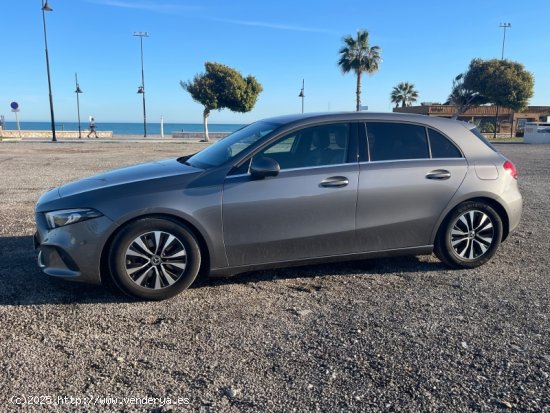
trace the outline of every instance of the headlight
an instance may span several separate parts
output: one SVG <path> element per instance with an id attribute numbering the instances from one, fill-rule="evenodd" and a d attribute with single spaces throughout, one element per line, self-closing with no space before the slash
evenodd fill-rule
<path id="1" fill-rule="evenodd" d="M 71 224 L 102 216 L 103 214 L 93 209 L 85 208 L 80 209 L 74 209 L 60 210 L 44 213 L 49 226 L 51 230 L 52 229 Z"/>

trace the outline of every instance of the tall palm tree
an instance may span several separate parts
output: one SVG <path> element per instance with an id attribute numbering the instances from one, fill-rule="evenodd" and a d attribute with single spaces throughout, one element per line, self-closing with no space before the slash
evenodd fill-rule
<path id="1" fill-rule="evenodd" d="M 380 54 L 381 50 L 379 46 L 374 46 L 370 47 L 369 42 L 369 34 L 367 30 L 358 30 L 356 39 L 349 35 L 343 38 L 344 45 L 339 51 L 340 59 L 339 57 L 338 64 L 343 73 L 354 72 L 357 76 L 356 99 L 356 110 L 360 112 L 361 100 L 361 77 L 364 72 L 371 74 L 379 69 L 379 65 L 382 61 Z"/>
<path id="2" fill-rule="evenodd" d="M 393 88 L 391 95 L 391 102 L 396 104 L 396 108 L 400 103 L 402 107 L 410 106 L 412 103 L 416 102 L 419 94 L 414 85 L 408 82 L 402 82 Z"/>

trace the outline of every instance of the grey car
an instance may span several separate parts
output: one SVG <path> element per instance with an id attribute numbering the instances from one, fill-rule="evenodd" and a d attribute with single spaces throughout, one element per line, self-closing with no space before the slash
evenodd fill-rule
<path id="1" fill-rule="evenodd" d="M 36 205 L 37 231 L 35 237 L 39 268 L 48 275 L 99 284 L 104 277 L 111 277 L 124 293 L 143 299 L 158 300 L 174 296 L 192 284 L 200 271 L 213 276 L 226 276 L 258 269 L 385 256 L 435 254 L 444 263 L 455 268 L 472 268 L 483 264 L 493 257 L 499 245 L 519 223 L 522 207 L 515 165 L 498 152 L 472 124 L 440 118 L 406 114 L 332 113 L 277 117 L 252 123 L 194 155 L 123 168 L 63 185 L 44 194 Z"/>

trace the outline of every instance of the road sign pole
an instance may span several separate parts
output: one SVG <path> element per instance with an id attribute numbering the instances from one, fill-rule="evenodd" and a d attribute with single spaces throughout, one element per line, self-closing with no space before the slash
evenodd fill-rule
<path id="1" fill-rule="evenodd" d="M 19 110 L 14 110 L 18 132 L 19 137 L 21 138 L 21 131 L 20 127 L 19 118 L 18 116 Z"/>
<path id="2" fill-rule="evenodd" d="M 14 101 L 15 102 L 11 102 L 10 105 L 12 112 L 14 112 L 15 115 L 17 128 L 20 139 L 21 137 L 21 133 L 18 115 L 19 110 L 19 105 L 18 103 Z"/>

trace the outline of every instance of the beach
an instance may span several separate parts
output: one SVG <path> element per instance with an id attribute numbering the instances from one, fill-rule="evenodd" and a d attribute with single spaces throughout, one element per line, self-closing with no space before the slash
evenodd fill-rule
<path id="1" fill-rule="evenodd" d="M 128 142 L 132 141 L 147 142 L 199 142 L 204 140 L 204 132 L 176 132 L 162 136 L 159 134 L 148 134 L 145 138 L 143 134 L 125 134 L 101 131 L 97 131 L 97 138 L 93 136 L 88 138 L 89 130 L 83 130 L 79 136 L 78 130 L 74 131 L 62 131 L 56 132 L 56 138 L 58 142 L 83 142 L 87 141 L 118 142 Z M 0 131 L 0 141 L 16 141 L 39 142 L 46 142 L 51 141 L 53 136 L 51 131 L 26 130 L 18 131 L 13 129 L 8 131 Z M 208 134 L 211 141 L 215 141 L 228 135 L 231 132 L 213 132 Z"/>

